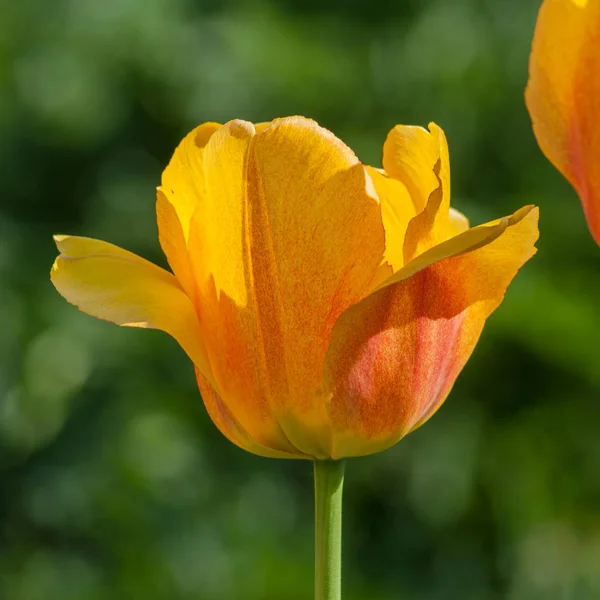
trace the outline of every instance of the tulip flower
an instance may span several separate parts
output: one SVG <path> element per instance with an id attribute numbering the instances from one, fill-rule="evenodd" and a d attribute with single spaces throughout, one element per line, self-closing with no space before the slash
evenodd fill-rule
<path id="1" fill-rule="evenodd" d="M 545 155 L 570 183 L 580 197 L 589 228 L 596 242 L 600 245 L 600 0 L 544 0 L 538 14 L 529 65 L 529 79 L 526 91 L 526 103 L 532 120 L 534 132 L 539 145 Z"/>
<path id="2" fill-rule="evenodd" d="M 86 313 L 122 325 L 162 329 L 176 339 L 194 363 L 202 396 L 212 419 L 227 438 L 246 450 L 263 456 L 332 459 L 370 454 L 388 448 L 429 418 L 444 400 L 475 345 L 487 316 L 497 307 L 516 272 L 535 251 L 537 210 L 527 206 L 508 217 L 469 230 L 467 219 L 449 207 L 449 166 L 446 140 L 440 128 L 432 124 L 429 131 L 416 127 L 397 126 L 391 131 L 383 148 L 383 170 L 364 166 L 346 145 L 312 121 L 294 116 L 255 126 L 241 121 L 200 125 L 181 142 L 163 175 L 156 202 L 159 238 L 173 274 L 109 243 L 81 237 L 56 236 L 60 253 L 50 276 L 59 293 Z"/>
<path id="3" fill-rule="evenodd" d="M 161 329 L 174 337 L 192 360 L 203 400 L 214 423 L 229 440 L 246 450 L 267 457 L 314 459 L 317 489 L 318 599 L 339 598 L 338 543 L 335 523 L 343 474 L 338 459 L 369 454 L 388 448 L 429 419 L 442 404 L 474 348 L 487 317 L 497 308 L 517 270 L 534 254 L 537 235 L 537 209 L 528 205 L 509 216 L 471 229 L 465 216 L 450 208 L 449 160 L 445 136 L 439 127 L 395 126 L 383 145 L 383 169 L 364 166 L 344 143 L 309 119 L 292 117 L 257 125 L 237 120 L 222 126 L 208 122 L 192 131 L 180 144 L 164 172 L 156 200 L 159 240 L 173 273 L 106 242 L 80 237 L 56 236 L 60 253 L 50 275 L 59 293 L 84 312 L 120 325 Z"/>

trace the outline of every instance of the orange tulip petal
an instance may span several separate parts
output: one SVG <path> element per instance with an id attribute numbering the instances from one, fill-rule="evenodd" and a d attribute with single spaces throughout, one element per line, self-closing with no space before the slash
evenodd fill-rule
<path id="1" fill-rule="evenodd" d="M 486 319 L 500 303 L 507 287 L 520 267 L 535 253 L 534 244 L 537 238 L 537 208 L 525 207 L 510 217 L 472 229 L 432 249 L 405 267 L 378 290 L 343 314 L 336 325 L 325 363 L 325 378 L 332 395 L 330 411 L 333 430 L 332 457 L 337 458 L 373 453 L 389 447 L 430 417 L 445 399 L 458 375 L 474 348 Z"/>
<path id="2" fill-rule="evenodd" d="M 386 247 L 383 265 L 374 282 L 373 288 L 389 275 L 386 266 L 394 273 L 408 262 L 431 247 L 468 229 L 469 223 L 465 216 L 449 207 L 450 189 L 449 156 L 446 138 L 442 129 L 430 122 L 429 131 L 419 127 L 407 126 L 397 126 L 389 133 L 384 146 L 383 163 L 387 171 L 367 167 L 381 201 L 382 218 L 386 234 Z"/>
<path id="3" fill-rule="evenodd" d="M 322 396 L 322 364 L 334 323 L 341 312 L 363 296 L 381 261 L 385 243 L 379 203 L 368 174 L 353 153 L 333 135 L 306 118 L 295 117 L 277 120 L 256 135 L 252 125 L 234 121 L 213 135 L 205 150 L 205 179 L 208 203 L 199 205 L 193 219 L 189 245 L 200 289 L 199 309 L 210 358 L 223 401 L 238 419 L 242 427 L 263 445 L 281 451 L 322 456 L 328 455 L 328 421 Z"/>
<path id="4" fill-rule="evenodd" d="M 256 202 L 251 216 L 254 259 L 254 281 L 264 314 L 261 318 L 267 361 L 276 364 L 285 356 L 285 367 L 272 375 L 274 400 L 282 413 L 280 420 L 288 435 L 299 448 L 321 452 L 329 450 L 328 420 L 322 397 L 322 365 L 335 321 L 343 311 L 363 297 L 381 261 L 385 247 L 385 236 L 379 203 L 371 179 L 352 151 L 332 134 L 306 118 L 280 119 L 257 137 L 252 150 L 251 179 L 256 185 Z M 276 343 L 269 341 L 280 336 Z"/>
<path id="5" fill-rule="evenodd" d="M 463 214 L 459 211 L 451 207 L 449 213 L 449 217 L 450 237 L 453 237 L 468 230 L 470 226 L 468 218 Z"/>
<path id="6" fill-rule="evenodd" d="M 207 122 L 195 128 L 184 138 L 175 151 L 171 160 L 162 175 L 162 184 L 157 190 L 156 209 L 159 241 L 171 268 L 189 297 L 195 301 L 197 292 L 192 269 L 187 251 L 187 246 L 191 221 L 198 204 L 205 198 L 204 165 L 204 149 L 211 137 L 221 126 L 217 123 Z"/>
<path id="7" fill-rule="evenodd" d="M 448 146 L 443 130 L 434 123 L 429 123 L 429 131 L 419 127 L 397 125 L 389 134 L 384 145 L 383 164 L 387 173 L 404 184 L 412 197 L 415 208 L 415 215 L 406 227 L 402 252 L 402 264 L 406 264 L 423 252 L 456 234 L 457 219 L 450 216 L 450 176 Z"/>
<path id="8" fill-rule="evenodd" d="M 572 185 L 580 197 L 591 233 L 600 245 L 600 12 L 600 3 L 596 0 L 545 0 L 540 8 L 529 63 L 529 80 L 526 92 L 526 103 L 532 120 L 534 133 L 544 154 Z"/>
<path id="9" fill-rule="evenodd" d="M 437 157 L 431 172 L 437 180 L 437 186 L 430 192 L 423 210 L 412 219 L 408 226 L 403 248 L 405 264 L 432 247 L 453 236 L 455 232 L 455 228 L 450 218 L 450 183 L 449 160 L 447 143 L 443 130 L 431 122 L 429 127 L 431 134 L 424 140 L 427 144 L 427 152 L 434 157 Z M 423 187 L 424 191 L 431 189 Z"/>
<path id="10" fill-rule="evenodd" d="M 160 329 L 171 335 L 182 347 L 191 359 L 212 380 L 201 338 L 199 323 L 193 306 L 173 275 L 137 255 L 105 242 L 89 238 L 70 236 L 54 236 L 61 255 L 56 260 L 51 271 L 51 279 L 58 292 L 68 301 L 87 314 L 124 326 Z"/>
<path id="11" fill-rule="evenodd" d="M 192 220 L 188 245 L 190 259 L 198 291 L 196 302 L 201 321 L 202 334 L 212 367 L 219 396 L 231 415 L 235 415 L 237 429 L 245 432 L 259 446 L 283 453 L 298 454 L 297 448 L 291 444 L 279 425 L 270 404 L 263 352 L 260 345 L 260 329 L 256 320 L 256 307 L 250 270 L 248 235 L 247 169 L 249 148 L 255 132 L 252 124 L 241 121 L 232 121 L 213 134 L 204 151 L 203 163 L 205 193 L 198 203 Z"/>
<path id="12" fill-rule="evenodd" d="M 175 208 L 165 195 L 163 189 L 157 188 L 156 211 L 160 245 L 167 258 L 170 267 L 188 296 L 193 300 L 196 298 L 196 287 L 192 268 L 187 250 L 187 246 L 182 227 Z"/>
<path id="13" fill-rule="evenodd" d="M 243 427 L 202 373 L 196 368 L 196 374 L 199 390 L 210 418 L 227 439 L 242 449 L 257 455 L 270 458 L 312 458 L 308 456 L 303 456 L 297 452 L 291 453 L 276 450 L 259 444 Z"/>
<path id="14" fill-rule="evenodd" d="M 385 249 L 384 260 L 391 268 L 393 273 L 398 270 L 404 265 L 404 240 L 409 223 L 416 214 L 416 209 L 410 194 L 403 182 L 392 177 L 382 170 L 366 167 L 372 180 L 380 200 L 383 225 L 385 230 Z"/>
<path id="15" fill-rule="evenodd" d="M 434 168 L 441 156 L 447 157 L 447 148 L 442 147 L 446 140 L 440 137 L 441 129 L 432 123 L 429 131 L 419 126 L 396 125 L 389 133 L 384 144 L 382 164 L 387 174 L 403 183 L 408 190 L 413 201 L 416 213 L 423 211 L 430 195 L 438 186 L 438 180 L 434 172 Z"/>
<path id="16" fill-rule="evenodd" d="M 207 122 L 195 128 L 183 139 L 175 151 L 171 160 L 162 175 L 161 188 L 166 200 L 172 205 L 180 222 L 184 240 L 188 240 L 191 220 L 199 201 L 205 196 L 204 173 L 204 149 L 211 137 L 221 126 L 219 123 Z"/>

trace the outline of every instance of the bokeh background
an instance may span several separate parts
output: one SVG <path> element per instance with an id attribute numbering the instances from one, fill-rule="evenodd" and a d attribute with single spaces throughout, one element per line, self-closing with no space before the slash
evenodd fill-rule
<path id="1" fill-rule="evenodd" d="M 539 0 L 201 0 L 4 0 L 0 1 L 0 595 L 5 600 L 304 600 L 312 597 L 312 488 L 310 463 L 261 459 L 240 451 L 220 436 L 203 409 L 189 361 L 174 341 L 160 332 L 122 329 L 81 314 L 58 296 L 47 278 L 55 254 L 52 233 L 73 233 L 106 239 L 165 265 L 158 245 L 154 211 L 155 187 L 175 145 L 196 123 L 242 117 L 256 122 L 294 113 L 313 117 L 353 147 L 364 162 L 379 165 L 384 136 L 395 123 L 426 124 L 433 119 L 447 131 L 451 152 L 454 204 L 479 224 L 532 202 L 541 205 L 540 253 L 518 275 L 447 402 L 431 422 L 386 453 L 350 462 L 346 480 L 344 551 L 346 600 L 583 600 L 600 598 L 600 252 L 589 235 L 575 194 L 545 160 L 534 142 L 523 100 L 529 46 Z"/>

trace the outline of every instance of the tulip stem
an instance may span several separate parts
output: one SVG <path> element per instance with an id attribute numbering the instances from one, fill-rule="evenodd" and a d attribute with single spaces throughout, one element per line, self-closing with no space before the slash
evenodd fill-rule
<path id="1" fill-rule="evenodd" d="M 341 600 L 341 548 L 342 526 L 342 499 L 345 463 L 341 461 L 327 460 L 315 460 L 314 465 L 315 507 L 315 600 Z"/>

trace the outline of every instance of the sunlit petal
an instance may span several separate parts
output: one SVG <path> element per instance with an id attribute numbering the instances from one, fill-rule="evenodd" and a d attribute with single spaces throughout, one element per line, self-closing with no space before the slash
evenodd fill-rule
<path id="1" fill-rule="evenodd" d="M 472 229 L 431 250 L 404 268 L 370 296 L 344 313 L 336 325 L 325 365 L 326 380 L 331 391 L 331 418 L 334 431 L 332 453 L 334 457 L 368 454 L 389 447 L 431 416 L 444 400 L 474 348 L 486 319 L 502 300 L 506 289 L 518 270 L 535 252 L 534 244 L 537 238 L 537 209 L 525 207 L 510 217 Z"/>
<path id="2" fill-rule="evenodd" d="M 544 154 L 575 188 L 581 200 L 590 230 L 600 245 L 600 5 L 597 0 L 545 0 L 540 8 L 529 63 L 529 80 L 526 92 L 526 102 L 532 120 L 534 133 Z"/>
<path id="3" fill-rule="evenodd" d="M 207 377 L 211 377 L 197 317 L 193 305 L 173 275 L 137 255 L 105 242 L 89 238 L 70 236 L 54 236 L 60 253 L 52 268 L 51 275 L 52 283 L 63 297 L 87 314 L 124 326 L 161 329 L 175 338 L 195 364 L 204 372 Z"/>

